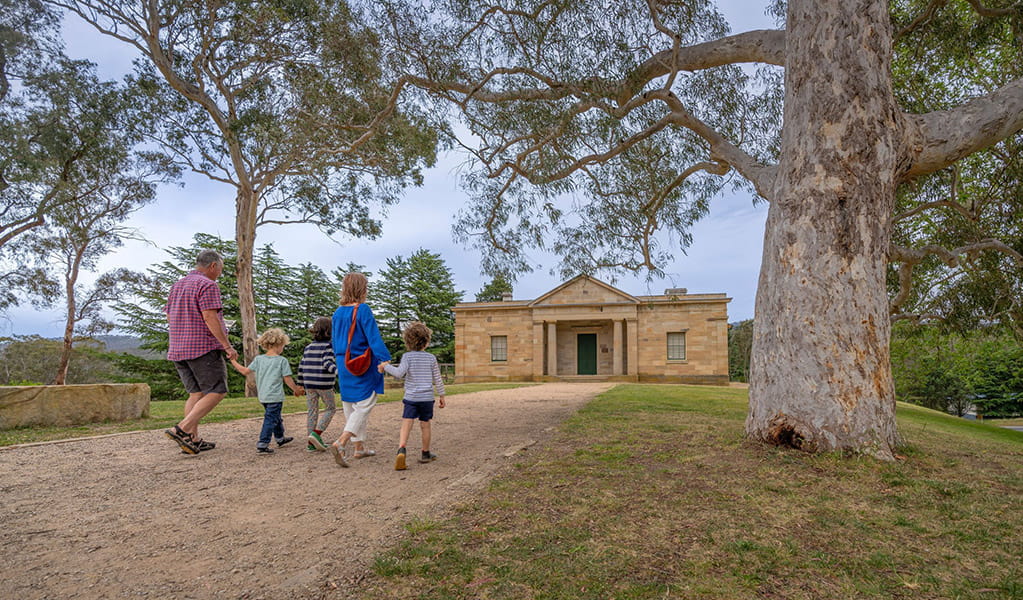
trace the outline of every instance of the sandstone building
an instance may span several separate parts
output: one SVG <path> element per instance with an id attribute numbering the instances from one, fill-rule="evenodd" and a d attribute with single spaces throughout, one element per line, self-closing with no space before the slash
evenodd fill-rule
<path id="1" fill-rule="evenodd" d="M 508 294 L 503 301 L 462 303 L 455 306 L 455 382 L 460 383 L 509 380 L 540 381 L 585 378 L 617 381 L 728 384 L 727 304 L 731 299 L 724 294 L 687 294 L 685 289 L 670 289 L 662 296 L 633 296 L 589 276 L 581 275 L 533 300 L 512 300 Z"/>

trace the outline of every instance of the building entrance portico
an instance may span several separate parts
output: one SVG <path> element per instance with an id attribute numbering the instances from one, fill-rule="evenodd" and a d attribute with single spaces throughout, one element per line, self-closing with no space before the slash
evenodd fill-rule
<path id="1" fill-rule="evenodd" d="M 543 322 L 546 333 L 538 342 L 543 346 L 542 372 L 533 374 L 539 377 L 603 376 L 610 377 L 614 376 L 625 377 L 628 350 L 623 333 L 627 327 L 625 319 L 599 321 L 588 319 L 579 321 L 563 320 Z"/>

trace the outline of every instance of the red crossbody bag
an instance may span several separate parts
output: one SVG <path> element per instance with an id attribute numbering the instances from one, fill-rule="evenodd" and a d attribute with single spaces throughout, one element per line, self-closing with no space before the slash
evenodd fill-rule
<path id="1" fill-rule="evenodd" d="M 345 354 L 345 367 L 352 375 L 361 376 L 366 373 L 371 365 L 373 358 L 371 350 L 369 347 L 360 355 L 352 359 L 350 355 L 351 344 L 356 325 L 356 316 L 359 305 L 357 303 L 353 310 L 352 322 L 350 328 L 348 336 L 348 343 Z"/>

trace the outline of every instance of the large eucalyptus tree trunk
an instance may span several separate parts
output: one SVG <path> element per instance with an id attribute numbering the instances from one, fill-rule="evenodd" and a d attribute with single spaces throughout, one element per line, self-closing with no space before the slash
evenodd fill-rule
<path id="1" fill-rule="evenodd" d="M 896 177 L 904 156 L 897 110 L 890 83 L 891 32 L 886 1 L 790 0 L 788 5 L 784 129 L 777 179 L 769 208 L 755 318 L 747 434 L 754 439 L 816 451 L 848 450 L 891 459 L 898 439 L 894 416 L 895 405 L 889 357 L 889 319 L 885 277 Z"/>
<path id="2" fill-rule="evenodd" d="M 248 365 L 258 353 L 254 290 L 253 283 L 253 267 L 258 195 L 250 186 L 239 186 L 236 202 L 236 241 L 237 251 L 236 272 L 240 318 L 242 332 L 244 364 Z M 246 378 L 246 396 L 253 397 L 257 395 L 254 378 Z"/>

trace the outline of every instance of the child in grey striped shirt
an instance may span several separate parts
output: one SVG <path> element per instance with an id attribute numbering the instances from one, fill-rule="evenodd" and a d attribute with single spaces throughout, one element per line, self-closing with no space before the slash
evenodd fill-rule
<path id="1" fill-rule="evenodd" d="M 409 324 L 403 332 L 403 338 L 408 351 L 402 355 L 399 366 L 395 367 L 388 362 L 381 363 L 378 369 L 398 378 L 404 378 L 403 420 L 400 432 L 399 445 L 395 462 L 395 470 L 406 470 L 406 445 L 415 420 L 420 420 L 422 438 L 422 453 L 419 463 L 428 463 L 439 458 L 430 451 L 431 437 L 431 422 L 434 410 L 434 390 L 438 395 L 439 408 L 445 408 L 445 391 L 437 360 L 434 355 L 424 351 L 429 344 L 432 332 L 424 323 L 416 321 Z"/>

